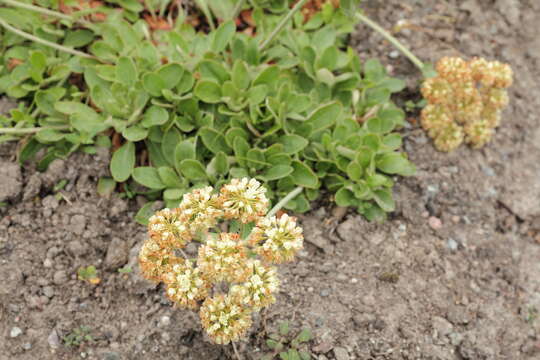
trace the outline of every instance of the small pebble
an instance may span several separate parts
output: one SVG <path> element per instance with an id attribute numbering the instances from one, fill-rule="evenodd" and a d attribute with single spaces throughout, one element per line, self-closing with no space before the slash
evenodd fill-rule
<path id="1" fill-rule="evenodd" d="M 455 251 L 458 249 L 458 244 L 454 239 L 450 238 L 447 241 L 447 246 L 450 250 Z"/>
<path id="2" fill-rule="evenodd" d="M 46 297 L 51 298 L 54 296 L 54 288 L 50 286 L 45 286 L 43 289 L 43 293 Z"/>
<path id="3" fill-rule="evenodd" d="M 329 295 L 329 291 L 325 289 L 321 291 L 320 295 L 323 297 L 327 297 Z"/>
<path id="4" fill-rule="evenodd" d="M 13 327 L 10 332 L 10 336 L 11 338 L 15 338 L 19 336 L 23 333 L 22 329 L 21 329 L 18 327 Z"/>
<path id="5" fill-rule="evenodd" d="M 452 217 L 452 222 L 457 223 L 455 224 L 459 223 L 460 219 L 460 217 L 456 215 L 455 215 L 453 216 Z"/>
<path id="6" fill-rule="evenodd" d="M 393 52 L 392 50 L 389 54 L 389 57 L 394 59 L 399 57 L 400 54 L 399 51 L 395 50 Z"/>
<path id="7" fill-rule="evenodd" d="M 313 292 L 314 290 L 314 288 L 312 287 L 310 287 L 306 290 L 309 292 Z"/>
<path id="8" fill-rule="evenodd" d="M 31 343 L 24 343 L 22 346 L 22 348 L 26 351 L 30 350 L 32 347 Z"/>
<path id="9" fill-rule="evenodd" d="M 170 323 L 171 321 L 169 316 L 162 316 L 160 319 L 160 325 L 162 326 L 166 326 L 170 325 Z"/>
<path id="10" fill-rule="evenodd" d="M 441 228 L 442 226 L 442 222 L 439 218 L 432 216 L 430 218 L 429 216 L 428 223 L 429 225 L 432 229 L 437 230 Z"/>
<path id="11" fill-rule="evenodd" d="M 353 284 L 355 284 L 359 281 L 357 280 L 359 279 L 353 278 L 349 281 Z"/>
<path id="12" fill-rule="evenodd" d="M 43 263 L 43 266 L 46 268 L 51 268 L 53 264 L 53 261 L 51 259 L 47 258 L 46 258 Z"/>

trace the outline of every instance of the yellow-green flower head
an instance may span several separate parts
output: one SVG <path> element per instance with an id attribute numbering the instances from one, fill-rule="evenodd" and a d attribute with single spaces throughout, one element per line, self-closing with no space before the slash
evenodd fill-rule
<path id="1" fill-rule="evenodd" d="M 497 61 L 488 61 L 482 58 L 475 58 L 469 62 L 469 66 L 471 69 L 474 79 L 479 82 L 484 86 L 488 87 L 505 88 L 510 87 L 513 82 L 513 72 L 511 68 L 508 64 L 504 64 Z"/>
<path id="2" fill-rule="evenodd" d="M 255 179 L 241 178 L 243 179 L 232 179 L 230 184 L 224 185 L 221 190 L 221 199 L 223 206 L 224 214 L 226 218 L 232 218 L 240 220 L 243 223 L 248 223 L 258 219 L 266 214 L 268 206 L 268 200 L 265 194 L 267 190 Z"/>
<path id="3" fill-rule="evenodd" d="M 143 277 L 154 282 L 158 282 L 162 280 L 162 276 L 169 271 L 174 264 L 181 263 L 183 260 L 175 256 L 169 248 L 161 246 L 156 240 L 149 238 L 143 245 L 139 253 L 139 263 Z"/>
<path id="4" fill-rule="evenodd" d="M 497 88 L 486 88 L 483 92 L 483 96 L 484 102 L 486 107 L 493 109 L 501 109 L 507 106 L 509 102 L 508 94 L 505 89 Z"/>
<path id="5" fill-rule="evenodd" d="M 470 81 L 472 78 L 472 74 L 470 69 L 466 61 L 460 58 L 456 57 L 443 57 L 438 61 L 436 65 L 436 69 L 440 77 L 445 79 L 451 83 L 461 83 Z"/>
<path id="6" fill-rule="evenodd" d="M 302 229 L 296 225 L 296 219 L 285 214 L 278 219 L 274 216 L 269 219 L 261 219 L 253 230 L 250 238 L 250 242 L 255 248 L 255 252 L 261 256 L 266 261 L 273 263 L 281 263 L 294 260 L 295 255 L 303 246 L 303 238 Z"/>
<path id="7" fill-rule="evenodd" d="M 464 128 L 467 142 L 471 144 L 475 148 L 480 148 L 484 146 L 491 138 L 494 132 L 493 128 L 485 119 L 481 119 L 481 120 L 467 124 Z"/>
<path id="8" fill-rule="evenodd" d="M 189 230 L 181 216 L 181 214 L 177 208 L 172 210 L 165 208 L 154 215 L 150 217 L 148 227 L 150 237 L 163 246 L 174 248 L 172 247 L 180 248 L 184 247 L 191 239 L 191 235 Z"/>
<path id="9" fill-rule="evenodd" d="M 480 118 L 486 121 L 487 125 L 493 129 L 499 126 L 500 124 L 501 115 L 501 111 L 499 109 L 495 109 L 490 107 L 485 107 L 483 110 Z"/>
<path id="10" fill-rule="evenodd" d="M 247 274 L 247 270 L 245 263 L 247 256 L 247 249 L 242 243 L 238 234 L 230 233 L 219 233 L 219 239 L 209 238 L 205 244 L 199 248 L 197 264 L 203 273 L 213 282 L 225 281 L 230 282 L 239 282 L 244 281 Z"/>
<path id="11" fill-rule="evenodd" d="M 441 77 L 434 77 L 426 79 L 422 85 L 421 90 L 423 97 L 427 100 L 432 104 L 446 104 L 452 99 L 453 95 L 453 90 L 449 82 L 445 79 Z"/>
<path id="12" fill-rule="evenodd" d="M 207 332 L 209 336 L 215 343 L 224 345 L 233 341 L 237 341 L 245 336 L 252 323 L 251 314 L 251 309 L 238 303 L 237 299 L 221 294 L 211 298 L 207 298 L 201 307 L 200 311 L 200 315 L 202 326 Z"/>
<path id="13" fill-rule="evenodd" d="M 248 262 L 249 274 L 246 282 L 239 285 L 235 285 L 230 288 L 230 297 L 238 297 L 240 302 L 257 310 L 270 305 L 274 303 L 276 300 L 273 294 L 278 290 L 279 282 L 275 268 L 263 265 L 259 260 L 253 260 Z"/>
<path id="14" fill-rule="evenodd" d="M 449 152 L 457 148 L 462 143 L 464 139 L 463 128 L 455 123 L 451 123 L 447 125 L 447 127 L 443 128 L 434 140 L 435 147 L 439 150 L 445 152 Z"/>
<path id="15" fill-rule="evenodd" d="M 222 216 L 221 206 L 217 195 L 212 195 L 212 187 L 203 187 L 205 188 L 196 189 L 189 193 L 184 195 L 182 201 L 179 206 L 179 210 L 185 220 L 193 236 L 198 232 L 203 232 L 216 223 L 218 218 Z"/>
<path id="16" fill-rule="evenodd" d="M 430 137 L 435 137 L 449 124 L 453 122 L 451 114 L 447 107 L 439 105 L 435 105 L 429 104 L 422 110 L 421 115 L 421 124 L 423 128 L 427 131 Z"/>
<path id="17" fill-rule="evenodd" d="M 191 308 L 198 308 L 198 300 L 202 300 L 207 297 L 211 285 L 203 276 L 201 272 L 198 268 L 194 268 L 192 262 L 189 260 L 184 260 L 184 262 L 173 265 L 170 271 L 164 274 L 162 278 L 167 287 L 166 293 L 169 299 L 180 306 Z"/>

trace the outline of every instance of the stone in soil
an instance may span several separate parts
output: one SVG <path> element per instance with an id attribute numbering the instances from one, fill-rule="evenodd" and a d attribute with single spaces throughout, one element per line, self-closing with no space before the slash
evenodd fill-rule
<path id="1" fill-rule="evenodd" d="M 0 202 L 4 202 L 6 201 L 15 199 L 21 192 L 22 188 L 21 175 L 21 170 L 19 164 L 5 161 L 0 161 Z"/>
<path id="2" fill-rule="evenodd" d="M 105 264 L 106 268 L 111 269 L 115 269 L 120 267 L 128 261 L 129 251 L 128 245 L 127 241 L 123 240 L 119 238 L 113 238 L 108 248 L 107 253 L 105 260 Z"/>

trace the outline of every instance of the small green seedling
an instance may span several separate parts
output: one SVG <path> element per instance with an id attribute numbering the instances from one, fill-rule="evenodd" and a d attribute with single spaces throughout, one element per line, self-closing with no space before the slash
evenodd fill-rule
<path id="1" fill-rule="evenodd" d="M 131 267 L 127 265 L 123 267 L 118 269 L 118 272 L 122 274 L 128 274 L 132 272 L 133 271 Z"/>
<path id="2" fill-rule="evenodd" d="M 97 272 L 95 266 L 91 265 L 89 266 L 80 268 L 78 271 L 78 279 L 81 280 L 88 282 L 94 285 L 96 285 L 100 283 L 101 279 L 97 276 Z"/>
<path id="3" fill-rule="evenodd" d="M 307 348 L 307 343 L 313 338 L 310 329 L 305 328 L 302 330 L 291 340 L 291 333 L 289 323 L 285 321 L 280 324 L 278 333 L 273 333 L 269 335 L 266 344 L 271 350 L 271 352 L 264 355 L 260 360 L 270 360 L 275 359 L 277 355 L 282 360 L 308 360 L 312 358 Z"/>
<path id="4" fill-rule="evenodd" d="M 77 346 L 77 347 L 86 342 L 93 342 L 94 340 L 91 334 L 90 335 L 91 329 L 88 327 L 83 325 L 77 328 L 76 328 L 71 332 L 65 336 L 63 338 L 64 345 L 67 347 Z"/>

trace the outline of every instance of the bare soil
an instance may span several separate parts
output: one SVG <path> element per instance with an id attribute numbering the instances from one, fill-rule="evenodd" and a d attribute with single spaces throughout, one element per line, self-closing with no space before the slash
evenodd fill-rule
<path id="1" fill-rule="evenodd" d="M 450 154 L 437 153 L 410 113 L 411 123 L 404 129 L 405 149 L 419 169 L 417 176 L 400 180 L 394 192 L 399 208 L 385 224 L 369 223 L 358 215 L 323 206 L 301 218 L 306 234 L 306 246 L 298 262 L 281 269 L 282 286 L 277 302 L 262 319 L 257 318 L 248 341 L 240 343 L 239 352 L 246 359 L 257 359 L 268 350 L 264 341 L 266 332 L 273 331 L 282 320 L 289 320 L 294 328 L 310 327 L 316 337 L 308 346 L 315 359 L 432 359 L 451 360 L 507 359 L 540 360 L 540 128 L 539 123 L 540 79 L 540 2 L 533 0 L 364 1 L 366 13 L 390 30 L 424 60 L 434 61 L 444 55 L 481 56 L 511 63 L 517 80 L 511 91 L 511 104 L 493 141 L 480 152 L 463 147 Z M 96 194 L 96 179 L 107 174 L 108 152 L 93 155 L 77 154 L 66 160 L 56 160 L 45 173 L 37 173 L 32 163 L 20 168 L 15 160 L 16 146 L 0 146 L 0 212 L 0 272 L 4 279 L 0 284 L 0 360 L 17 359 L 232 359 L 232 349 L 211 344 L 203 335 L 196 314 L 173 308 L 159 289 L 141 279 L 136 262 L 137 251 L 146 235 L 144 229 L 132 220 L 143 199 L 127 201 L 116 196 L 104 199 Z M 379 57 L 393 74 L 407 79 L 410 89 L 395 101 L 418 99 L 419 72 L 379 36 L 362 25 L 350 41 L 364 58 Z M 76 279 L 77 268 L 89 265 L 96 265 L 102 282 L 95 286 Z M 63 338 L 82 326 L 88 327 L 92 340 L 68 346 Z M 53 189 L 63 179 L 68 184 L 59 192 Z M 117 271 L 127 265 L 134 270 L 126 275 Z"/>

